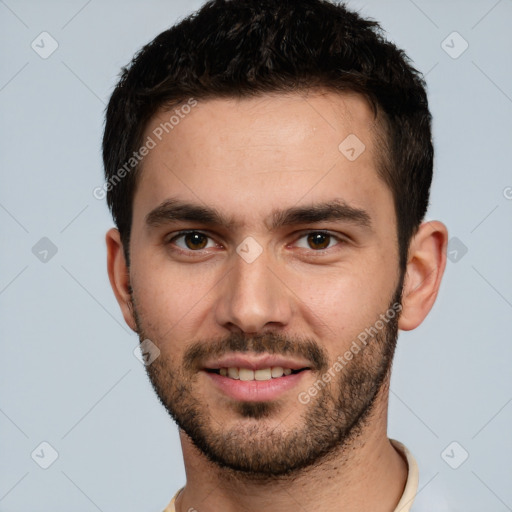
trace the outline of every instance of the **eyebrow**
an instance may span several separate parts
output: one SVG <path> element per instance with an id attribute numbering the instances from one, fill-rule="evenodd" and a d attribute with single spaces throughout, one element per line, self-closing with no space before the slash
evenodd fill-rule
<path id="1" fill-rule="evenodd" d="M 171 222 L 181 221 L 223 226 L 223 227 L 230 228 L 234 227 L 236 223 L 232 220 L 226 218 L 216 209 L 212 207 L 203 206 L 182 201 L 178 199 L 168 199 L 162 203 L 146 215 L 146 224 L 155 227 Z"/>
<path id="2" fill-rule="evenodd" d="M 286 209 L 274 209 L 265 223 L 267 229 L 272 231 L 284 226 L 337 221 L 345 221 L 355 225 L 369 229 L 372 225 L 370 216 L 365 210 L 353 207 L 339 200 L 304 206 L 297 206 Z M 227 218 L 215 208 L 191 203 L 176 199 L 168 199 L 146 215 L 146 225 L 156 227 L 169 223 L 182 221 L 222 227 L 232 229 L 240 224 L 232 218 Z"/>
<path id="3" fill-rule="evenodd" d="M 272 221 L 268 229 L 274 230 L 279 227 L 293 225 L 335 221 L 346 221 L 364 228 L 371 228 L 371 220 L 370 216 L 365 210 L 347 205 L 344 201 L 335 200 L 308 206 L 293 207 L 286 210 L 275 210 L 272 215 Z"/>

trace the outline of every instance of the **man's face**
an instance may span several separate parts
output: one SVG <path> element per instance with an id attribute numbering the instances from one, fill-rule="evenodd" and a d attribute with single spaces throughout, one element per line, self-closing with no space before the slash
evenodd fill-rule
<path id="1" fill-rule="evenodd" d="M 391 191 L 378 176 L 373 114 L 365 101 L 355 94 L 308 94 L 268 95 L 244 100 L 220 99 L 202 101 L 158 142 L 154 130 L 169 119 L 173 112 L 161 112 L 150 121 L 144 139 L 151 135 L 157 143 L 145 158 L 134 201 L 130 249 L 130 278 L 134 310 L 139 336 L 156 344 L 161 354 L 147 369 L 159 398 L 193 442 L 213 461 L 233 469 L 260 474 L 278 474 L 312 464 L 360 432 L 387 377 L 397 333 L 396 319 L 388 322 L 355 356 L 333 371 L 335 361 L 401 297 L 395 215 Z M 304 395 L 320 378 L 319 393 Z M 321 380 L 331 368 L 331 378 Z"/>

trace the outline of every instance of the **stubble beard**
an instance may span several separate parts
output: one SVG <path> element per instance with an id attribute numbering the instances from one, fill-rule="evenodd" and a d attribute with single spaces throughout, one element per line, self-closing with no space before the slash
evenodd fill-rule
<path id="1" fill-rule="evenodd" d="M 301 410 L 300 420 L 289 426 L 282 405 L 289 407 L 289 403 L 265 402 L 234 402 L 228 414 L 240 420 L 228 429 L 212 412 L 212 406 L 194 389 L 199 376 L 194 365 L 209 355 L 218 355 L 229 352 L 262 352 L 274 354 L 302 356 L 313 362 L 317 381 L 331 368 L 326 353 L 315 341 L 291 339 L 273 333 L 248 337 L 243 334 L 234 334 L 222 340 L 197 342 L 186 351 L 182 361 L 175 362 L 161 356 L 146 367 L 149 379 L 161 403 L 198 450 L 216 465 L 244 477 L 262 480 L 293 474 L 321 463 L 324 459 L 349 447 L 362 434 L 374 408 L 380 391 L 388 382 L 398 334 L 398 313 L 380 329 L 336 375 L 308 404 L 301 404 L 297 398 L 293 406 Z M 140 340 L 148 339 L 148 333 L 144 329 L 144 322 L 138 313 L 132 296 L 132 305 Z M 389 310 L 401 302 L 401 282 L 389 306 Z M 151 340 L 159 347 L 165 340 Z M 170 340 L 164 342 L 171 345 Z"/>

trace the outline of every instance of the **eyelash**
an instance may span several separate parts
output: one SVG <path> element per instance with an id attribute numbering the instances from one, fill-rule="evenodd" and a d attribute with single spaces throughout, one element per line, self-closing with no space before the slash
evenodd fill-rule
<path id="1" fill-rule="evenodd" d="M 347 243 L 346 239 L 329 231 L 323 230 L 309 230 L 301 233 L 297 240 L 299 240 L 312 234 L 321 234 L 329 236 L 335 240 L 339 244 Z M 198 230 L 185 230 L 177 233 L 165 243 L 168 245 L 172 245 L 176 240 L 189 234 L 200 234 L 213 241 L 213 237 L 202 231 Z M 205 249 L 200 249 L 196 250 L 186 249 L 174 246 L 172 249 L 183 254 L 192 256 L 196 253 L 201 254 Z M 310 252 L 316 255 L 324 253 L 335 246 L 331 247 L 328 247 L 324 249 L 309 249 Z"/>

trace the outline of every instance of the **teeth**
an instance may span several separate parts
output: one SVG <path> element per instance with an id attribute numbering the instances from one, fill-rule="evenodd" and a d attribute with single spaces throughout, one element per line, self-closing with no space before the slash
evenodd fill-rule
<path id="1" fill-rule="evenodd" d="M 239 372 L 238 368 L 231 367 L 229 368 L 228 369 L 228 376 L 233 379 L 239 379 Z"/>
<path id="2" fill-rule="evenodd" d="M 255 373 L 253 370 L 244 368 L 240 368 L 238 371 L 240 380 L 243 381 L 249 381 L 254 380 Z"/>
<path id="3" fill-rule="evenodd" d="M 270 380 L 273 378 L 278 378 L 289 375 L 293 372 L 290 368 L 276 367 L 272 367 L 255 370 L 244 368 L 231 367 L 229 368 L 220 368 L 219 372 L 221 376 L 227 376 L 232 379 L 244 381 L 265 381 Z"/>
<path id="4" fill-rule="evenodd" d="M 271 370 L 271 376 L 274 378 L 278 378 L 284 375 L 284 371 L 282 367 L 273 367 Z"/>
<path id="5" fill-rule="evenodd" d="M 267 368 L 265 369 L 261 369 L 257 370 L 254 372 L 254 376 L 255 380 L 261 381 L 270 380 L 272 377 L 271 372 L 271 368 Z"/>

